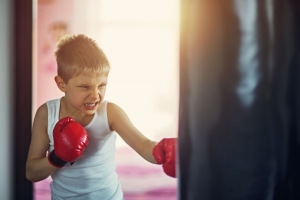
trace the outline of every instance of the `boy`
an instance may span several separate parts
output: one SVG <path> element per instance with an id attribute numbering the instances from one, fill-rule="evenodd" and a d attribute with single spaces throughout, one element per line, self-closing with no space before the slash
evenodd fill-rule
<path id="1" fill-rule="evenodd" d="M 26 166 L 26 178 L 33 182 L 41 181 L 51 175 L 52 179 L 51 188 L 52 199 L 99 199 L 103 200 L 108 199 L 119 200 L 123 199 L 123 193 L 115 171 L 115 164 L 114 160 L 116 132 L 120 135 L 122 139 L 140 155 L 150 163 L 163 164 L 164 172 L 170 176 L 175 177 L 175 166 L 176 138 L 165 138 L 158 143 L 151 141 L 135 128 L 123 110 L 118 106 L 110 102 L 104 101 L 104 97 L 110 68 L 109 63 L 105 55 L 93 40 L 84 35 L 65 36 L 59 42 L 55 54 L 58 68 L 55 80 L 58 87 L 65 95 L 58 99 L 48 101 L 39 107 L 34 118 L 31 141 Z"/>

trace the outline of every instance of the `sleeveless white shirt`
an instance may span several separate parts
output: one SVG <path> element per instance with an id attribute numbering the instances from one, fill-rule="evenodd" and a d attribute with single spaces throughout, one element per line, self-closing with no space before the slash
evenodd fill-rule
<path id="1" fill-rule="evenodd" d="M 115 147 L 116 133 L 111 131 L 108 124 L 107 113 L 106 107 L 108 106 L 106 101 L 101 104 L 90 123 L 84 127 L 88 134 L 89 139 L 89 143 L 82 155 L 73 165 L 67 164 L 62 168 L 57 169 L 51 174 L 52 180 L 50 185 L 53 200 L 69 199 L 76 200 L 119 200 L 123 199 L 123 193 L 115 171 L 116 167 L 115 160 Z M 48 109 L 48 134 L 50 141 L 50 145 L 49 152 L 53 150 L 54 146 L 53 139 L 53 129 L 59 118 L 60 102 L 61 98 L 52 100 L 46 102 Z"/>

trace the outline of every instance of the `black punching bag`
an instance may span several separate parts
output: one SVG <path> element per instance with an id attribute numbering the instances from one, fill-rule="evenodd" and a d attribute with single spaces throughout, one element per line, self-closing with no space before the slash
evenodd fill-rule
<path id="1" fill-rule="evenodd" d="M 180 76 L 180 98 L 178 148 L 178 200 L 300 200 L 300 195 L 300 62 L 300 28 L 299 1 L 285 0 L 181 0 Z"/>

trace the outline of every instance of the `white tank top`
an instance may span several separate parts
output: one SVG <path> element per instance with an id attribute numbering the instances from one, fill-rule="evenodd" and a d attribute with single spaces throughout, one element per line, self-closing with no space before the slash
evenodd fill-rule
<path id="1" fill-rule="evenodd" d="M 123 193 L 115 171 L 116 167 L 115 160 L 115 147 L 116 133 L 111 131 L 108 124 L 107 113 L 107 103 L 106 101 L 101 104 L 90 123 L 84 127 L 88 134 L 89 138 L 89 143 L 82 155 L 73 165 L 67 164 L 62 168 L 56 169 L 51 176 L 53 180 L 50 185 L 53 200 L 69 199 L 76 200 L 119 200 L 123 199 Z M 50 145 L 49 152 L 53 150 L 53 128 L 59 119 L 60 101 L 62 99 L 56 99 L 46 102 L 48 109 L 48 133 L 50 141 Z"/>

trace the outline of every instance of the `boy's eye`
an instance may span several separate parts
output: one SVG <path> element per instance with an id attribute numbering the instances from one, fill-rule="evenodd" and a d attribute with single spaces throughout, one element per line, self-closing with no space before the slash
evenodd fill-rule
<path id="1" fill-rule="evenodd" d="M 107 86 L 105 85 L 107 84 L 102 84 L 97 87 L 101 87 L 99 88 L 104 87 Z"/>
<path id="2" fill-rule="evenodd" d="M 87 89 L 90 87 L 88 86 L 79 86 L 80 88 Z"/>

